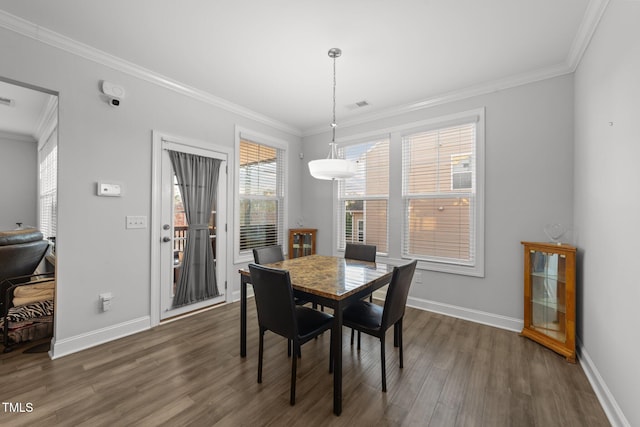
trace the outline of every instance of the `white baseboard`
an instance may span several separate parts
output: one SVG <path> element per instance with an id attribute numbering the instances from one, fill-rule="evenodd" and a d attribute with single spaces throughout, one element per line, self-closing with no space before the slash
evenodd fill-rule
<path id="1" fill-rule="evenodd" d="M 422 299 L 409 296 L 407 305 L 411 307 L 454 317 L 470 321 L 516 332 L 520 332 L 523 327 L 523 320 L 494 314 L 466 308 L 450 305 Z M 384 300 L 386 293 L 386 286 L 372 293 L 374 298 L 380 300 Z M 232 301 L 240 301 L 240 292 L 236 291 L 232 293 Z M 253 297 L 253 292 L 250 286 L 247 290 L 248 297 Z"/>
<path id="2" fill-rule="evenodd" d="M 480 311 L 412 297 L 408 297 L 407 306 L 433 312 L 499 328 L 516 332 L 520 332 L 523 327 L 523 320 Z M 386 286 L 372 293 L 374 298 L 380 300 L 384 300 L 386 293 Z M 232 292 L 232 301 L 240 301 L 240 291 Z M 247 289 L 248 298 L 253 296 L 252 289 Z"/>
<path id="3" fill-rule="evenodd" d="M 240 300 L 241 295 L 239 290 L 237 291 L 233 291 L 230 296 L 231 298 L 231 302 L 241 301 Z"/>
<path id="4" fill-rule="evenodd" d="M 577 337 L 577 351 L 579 360 L 585 374 L 606 414 L 609 421 L 613 427 L 630 427 L 630 424 L 624 415 L 599 372 L 582 344 L 581 340 Z"/>
<path id="5" fill-rule="evenodd" d="M 54 359 L 111 341 L 146 330 L 150 329 L 151 325 L 151 321 L 149 315 L 135 319 L 86 333 L 63 339 L 52 339 L 51 345 L 51 349 L 49 353 L 51 359 Z"/>
<path id="6" fill-rule="evenodd" d="M 408 297 L 407 306 L 449 316 L 511 331 L 520 332 L 523 327 L 523 320 L 481 311 L 417 298 L 413 297 Z"/>

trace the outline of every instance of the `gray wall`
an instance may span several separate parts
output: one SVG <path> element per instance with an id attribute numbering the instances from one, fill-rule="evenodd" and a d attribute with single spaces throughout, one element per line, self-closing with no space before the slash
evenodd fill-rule
<path id="1" fill-rule="evenodd" d="M 338 137 L 343 138 L 384 128 L 484 107 L 486 120 L 485 229 L 485 278 L 479 278 L 426 271 L 422 271 L 420 283 L 414 282 L 410 294 L 411 304 L 513 329 L 521 327 L 523 315 L 523 260 L 521 241 L 548 241 L 543 229 L 545 224 L 556 220 L 570 225 L 572 219 L 573 161 L 573 77 L 568 75 L 493 93 L 354 127 L 338 127 Z M 331 182 L 314 180 L 306 169 L 304 173 L 303 213 L 308 226 L 319 228 L 319 253 L 332 254 L 332 186 Z M 329 134 L 304 137 L 305 160 L 326 157 Z M 401 234 L 400 219 L 391 219 L 389 232 L 392 240 Z M 400 257 L 399 253 L 390 253 L 391 258 Z"/>
<path id="2" fill-rule="evenodd" d="M 0 76 L 59 92 L 59 112 L 58 271 L 54 355 L 79 350 L 83 345 L 116 338 L 147 322 L 150 314 L 150 292 L 152 285 L 150 275 L 151 249 L 150 228 L 142 230 L 125 230 L 125 215 L 145 215 L 151 219 L 151 202 L 152 130 L 232 147 L 234 143 L 234 126 L 239 125 L 283 140 L 290 144 L 290 157 L 295 159 L 289 170 L 289 217 L 294 221 L 300 214 L 299 152 L 301 139 L 244 117 L 182 95 L 111 68 L 4 29 L 0 27 Z M 99 80 L 108 80 L 124 86 L 127 95 L 120 107 L 112 108 L 100 97 Z M 123 183 L 123 196 L 119 198 L 104 198 L 95 196 L 95 186 L 98 179 Z M 112 310 L 106 313 L 98 312 L 98 295 L 110 291 L 114 297 Z M 234 256 L 229 256 L 227 270 L 231 294 L 237 294 L 238 270 L 231 263 Z M 229 173 L 229 191 L 233 191 L 233 173 Z M 233 215 L 230 216 L 229 231 L 234 229 Z"/>
<path id="3" fill-rule="evenodd" d="M 0 230 L 10 230 L 16 228 L 16 223 L 21 222 L 25 225 L 37 226 L 37 204 L 38 200 L 37 189 L 37 169 L 37 143 L 30 137 L 12 136 L 0 133 Z"/>
<path id="4" fill-rule="evenodd" d="M 610 402 L 609 411 L 615 421 L 614 425 L 629 425 L 640 426 L 640 371 L 638 360 L 640 349 L 637 314 L 640 291 L 637 266 L 640 236 L 640 200 L 638 196 L 640 145 L 638 128 L 640 110 L 640 2 L 612 0 L 576 73 L 575 100 L 575 223 L 579 230 L 577 242 L 580 256 L 578 288 L 578 334 L 581 341 L 583 365 L 593 368 L 592 377 L 601 377 L 602 387 L 597 391 Z"/>

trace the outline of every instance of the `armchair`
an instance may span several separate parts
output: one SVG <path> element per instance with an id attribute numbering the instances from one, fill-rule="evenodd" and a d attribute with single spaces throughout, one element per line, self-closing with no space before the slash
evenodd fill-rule
<path id="1" fill-rule="evenodd" d="M 19 276 L 31 275 L 40 263 L 45 255 L 49 246 L 49 242 L 43 239 L 42 233 L 36 229 L 32 228 L 0 232 L 0 282 L 6 279 Z"/>
<path id="2" fill-rule="evenodd" d="M 38 339 L 52 334 L 53 302 L 54 283 L 53 274 L 31 276 L 34 272 L 44 257 L 49 247 L 49 242 L 44 240 L 41 232 L 32 228 L 0 232 L 0 327 L 5 352 L 11 351 L 13 345 L 22 342 Z"/>

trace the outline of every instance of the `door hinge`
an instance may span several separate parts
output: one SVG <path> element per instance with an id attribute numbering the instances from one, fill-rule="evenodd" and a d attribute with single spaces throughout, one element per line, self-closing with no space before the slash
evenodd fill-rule
<path id="1" fill-rule="evenodd" d="M 228 176 L 228 165 L 227 164 L 225 168 L 225 172 Z"/>
<path id="2" fill-rule="evenodd" d="M 227 232 L 228 231 L 227 224 L 225 224 L 225 232 Z"/>
<path id="3" fill-rule="evenodd" d="M 227 282 L 225 279 L 225 292 L 227 289 Z"/>

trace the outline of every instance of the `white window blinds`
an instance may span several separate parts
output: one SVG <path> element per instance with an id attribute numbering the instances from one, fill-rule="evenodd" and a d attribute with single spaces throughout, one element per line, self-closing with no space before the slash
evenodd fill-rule
<path id="1" fill-rule="evenodd" d="M 476 260 L 475 248 L 476 228 L 475 220 L 476 198 L 476 122 L 459 125 L 405 135 L 402 139 L 403 153 L 403 184 L 404 222 L 402 256 L 430 261 L 473 266 Z"/>
<path id="2" fill-rule="evenodd" d="M 239 245 L 240 252 L 246 252 L 253 248 L 277 244 L 282 244 L 282 240 L 284 224 L 284 181 L 285 171 L 284 150 L 241 138 L 239 148 L 239 224 L 240 228 Z"/>
<path id="3" fill-rule="evenodd" d="M 46 142 L 39 151 L 39 222 L 38 227 L 46 239 L 55 239 L 56 235 L 57 213 L 57 130 L 55 127 Z"/>
<path id="4" fill-rule="evenodd" d="M 357 171 L 354 177 L 340 181 L 338 185 L 338 249 L 344 249 L 346 243 L 359 243 L 375 245 L 378 253 L 388 253 L 388 212 L 389 190 L 389 139 L 383 139 L 350 145 L 340 148 L 341 154 L 347 159 L 357 163 Z"/>

